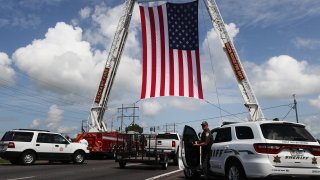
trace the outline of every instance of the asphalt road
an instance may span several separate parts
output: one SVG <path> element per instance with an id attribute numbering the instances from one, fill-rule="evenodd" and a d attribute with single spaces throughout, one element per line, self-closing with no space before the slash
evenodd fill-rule
<path id="1" fill-rule="evenodd" d="M 37 180 L 65 180 L 86 180 L 90 179 L 97 180 L 106 180 L 104 179 L 113 180 L 141 180 L 150 178 L 173 171 L 177 170 L 179 166 L 175 166 L 170 164 L 167 170 L 161 170 L 161 166 L 155 166 L 139 164 L 127 164 L 126 169 L 120 169 L 118 163 L 115 163 L 114 160 L 87 160 L 85 164 L 81 165 L 67 164 L 56 163 L 50 164 L 47 162 L 41 162 L 31 166 L 12 165 L 10 164 L 0 165 L 0 180 L 21 180 L 25 179 L 30 180 L 36 179 Z"/>

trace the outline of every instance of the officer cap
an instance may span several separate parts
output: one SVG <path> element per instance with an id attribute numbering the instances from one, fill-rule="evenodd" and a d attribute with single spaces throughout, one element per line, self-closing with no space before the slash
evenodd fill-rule
<path id="1" fill-rule="evenodd" d="M 204 121 L 200 124 L 203 125 L 208 125 L 208 122 L 206 121 Z"/>

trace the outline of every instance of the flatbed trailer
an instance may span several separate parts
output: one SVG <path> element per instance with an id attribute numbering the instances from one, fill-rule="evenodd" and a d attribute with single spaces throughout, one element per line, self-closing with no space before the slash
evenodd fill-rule
<path id="1" fill-rule="evenodd" d="M 141 163 L 151 165 L 160 165 L 162 169 L 167 169 L 168 165 L 168 153 L 164 152 L 164 150 L 157 149 L 157 145 L 155 148 L 146 147 L 147 143 L 147 140 L 156 140 L 156 135 L 152 134 L 119 134 L 117 140 L 115 153 L 115 161 L 119 163 L 120 168 L 125 168 L 126 164 L 129 163 Z"/>

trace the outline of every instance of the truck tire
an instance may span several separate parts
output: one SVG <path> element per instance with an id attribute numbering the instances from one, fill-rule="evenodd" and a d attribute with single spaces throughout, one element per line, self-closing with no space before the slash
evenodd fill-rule
<path id="1" fill-rule="evenodd" d="M 232 163 L 228 164 L 225 177 L 226 180 L 245 180 L 246 178 L 242 165 L 238 162 L 230 162 Z"/>
<path id="2" fill-rule="evenodd" d="M 119 162 L 119 165 L 121 169 L 124 169 L 126 165 L 126 162 Z"/>
<path id="3" fill-rule="evenodd" d="M 80 151 L 76 151 L 73 155 L 73 159 L 72 160 L 74 164 L 83 164 L 85 160 L 85 154 L 84 153 Z"/>
<path id="4" fill-rule="evenodd" d="M 34 164 L 35 160 L 36 160 L 36 156 L 34 152 L 30 151 L 27 151 L 23 152 L 19 159 L 21 164 L 24 165 L 30 165 Z"/>
<path id="5" fill-rule="evenodd" d="M 183 172 L 184 172 L 184 174 L 186 178 L 186 179 L 195 180 L 200 179 L 200 174 L 197 172 L 191 169 L 186 167 Z"/>
<path id="6" fill-rule="evenodd" d="M 178 166 L 179 156 L 179 148 L 178 146 L 176 153 L 174 157 L 174 165 Z"/>
<path id="7" fill-rule="evenodd" d="M 164 170 L 167 170 L 168 166 L 168 160 L 166 159 L 164 163 L 161 164 L 161 168 Z"/>

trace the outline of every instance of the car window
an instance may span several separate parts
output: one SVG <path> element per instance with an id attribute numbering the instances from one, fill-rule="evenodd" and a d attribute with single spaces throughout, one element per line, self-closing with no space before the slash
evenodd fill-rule
<path id="1" fill-rule="evenodd" d="M 237 138 L 240 139 L 254 139 L 254 136 L 251 128 L 246 126 L 237 126 L 239 127 L 235 127 L 236 133 Z"/>
<path id="2" fill-rule="evenodd" d="M 166 133 L 164 134 L 159 134 L 157 135 L 157 139 L 174 139 L 179 140 L 177 134 L 173 134 L 167 133 L 169 134 Z"/>
<path id="3" fill-rule="evenodd" d="M 303 141 L 316 142 L 316 141 L 313 137 L 305 128 L 305 127 L 300 125 L 287 123 L 283 123 L 279 124 L 262 124 L 260 125 L 263 135 L 266 139 L 277 140 L 282 140 L 299 141 Z"/>
<path id="4" fill-rule="evenodd" d="M 211 132 L 213 140 L 213 142 L 214 142 L 217 136 L 217 132 L 218 134 L 217 130 L 212 130 Z"/>
<path id="5" fill-rule="evenodd" d="M 34 132 L 22 132 L 8 131 L 10 132 L 6 132 L 4 136 L 2 137 L 1 141 L 9 141 L 26 142 L 31 142 L 33 137 Z"/>
<path id="6" fill-rule="evenodd" d="M 39 143 L 53 143 L 53 138 L 52 134 L 44 133 L 39 133 L 36 141 Z"/>
<path id="7" fill-rule="evenodd" d="M 59 144 L 66 144 L 68 142 L 65 138 L 58 134 L 53 134 L 53 142 Z"/>
<path id="8" fill-rule="evenodd" d="M 214 143 L 227 142 L 232 140 L 231 135 L 231 128 L 229 127 L 225 128 L 220 128 L 217 133 Z"/>

